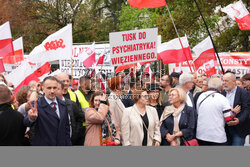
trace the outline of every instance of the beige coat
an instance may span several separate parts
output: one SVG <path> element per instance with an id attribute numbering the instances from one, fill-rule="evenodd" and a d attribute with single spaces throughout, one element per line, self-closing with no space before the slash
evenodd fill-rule
<path id="1" fill-rule="evenodd" d="M 110 111 L 111 109 L 114 113 L 119 127 L 121 127 L 121 121 L 124 109 L 125 109 L 125 107 L 119 97 L 120 96 L 118 96 L 113 92 L 111 92 L 109 98 L 108 98 L 110 106 Z"/>
<path id="2" fill-rule="evenodd" d="M 100 146 L 101 136 L 101 126 L 105 118 L 109 108 L 108 106 L 104 104 L 101 104 L 97 112 L 94 108 L 89 108 L 87 109 L 85 114 L 86 124 L 86 133 L 84 146 Z M 114 113 L 110 110 L 113 119 L 114 119 L 116 126 L 116 130 L 117 130 L 116 134 L 116 138 L 120 139 L 120 129 L 116 121 L 116 119 Z"/>
<path id="3" fill-rule="evenodd" d="M 121 130 L 123 141 L 122 145 L 127 146 L 141 146 L 142 144 L 143 139 L 144 135 L 143 130 L 143 124 L 141 116 L 137 108 L 136 104 L 131 107 L 126 108 L 123 113 L 121 125 Z M 159 120 L 158 115 L 156 109 L 150 106 L 146 106 L 146 112 L 148 117 L 149 125 L 148 130 L 147 145 L 152 147 L 153 139 L 157 141 L 161 142 L 161 137 L 159 125 Z"/>

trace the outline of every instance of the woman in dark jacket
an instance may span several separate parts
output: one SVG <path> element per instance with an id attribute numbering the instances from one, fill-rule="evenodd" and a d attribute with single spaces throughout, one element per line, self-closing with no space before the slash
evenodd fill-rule
<path id="1" fill-rule="evenodd" d="M 177 88 L 173 88 L 169 90 L 169 100 L 171 104 L 171 106 L 167 106 L 164 110 L 161 118 L 160 125 L 160 129 L 162 137 L 163 138 L 162 145 L 168 145 L 175 146 L 184 145 L 184 140 L 189 140 L 193 139 L 194 135 L 195 121 L 194 112 L 193 108 L 190 107 L 185 104 L 186 100 L 186 93 L 181 89 Z"/>
<path id="2" fill-rule="evenodd" d="M 158 84 L 151 84 L 148 88 L 149 102 L 149 106 L 150 106 L 154 107 L 157 111 L 159 119 L 160 120 L 162 114 L 164 109 L 164 107 L 161 103 L 161 99 L 160 88 Z"/>

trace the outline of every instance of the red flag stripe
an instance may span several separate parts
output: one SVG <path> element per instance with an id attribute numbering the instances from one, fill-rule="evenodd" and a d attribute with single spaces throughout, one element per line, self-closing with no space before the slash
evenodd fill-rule
<path id="1" fill-rule="evenodd" d="M 235 19 L 239 26 L 240 30 L 250 30 L 250 14 L 247 15 L 243 17 L 244 18 L 239 19 L 235 17 Z"/>
<path id="2" fill-rule="evenodd" d="M 128 64 L 130 65 L 125 65 L 119 66 L 116 68 L 115 73 L 118 73 L 125 70 L 126 69 L 133 67 L 133 64 Z"/>
<path id="3" fill-rule="evenodd" d="M 3 57 L 15 55 L 14 54 L 12 39 L 3 39 L 5 40 L 0 40 L 0 57 Z"/>
<path id="4" fill-rule="evenodd" d="M 99 57 L 98 62 L 97 60 L 96 66 L 100 64 L 102 65 L 103 64 L 105 55 L 101 55 L 103 56 Z"/>
<path id="5" fill-rule="evenodd" d="M 1 73 L 5 72 L 5 68 L 3 63 L 3 59 L 0 59 L 0 73 Z"/>
<path id="6" fill-rule="evenodd" d="M 197 70 L 199 70 L 197 69 L 205 63 L 211 60 L 215 60 L 216 61 L 215 53 L 213 48 L 210 49 L 205 51 L 206 52 L 201 53 L 199 57 L 194 61 L 194 64 Z"/>
<path id="7" fill-rule="evenodd" d="M 140 8 L 138 9 L 147 8 L 152 8 L 161 7 L 166 5 L 166 1 L 164 0 L 128 0 L 131 7 Z"/>
<path id="8" fill-rule="evenodd" d="M 192 56 L 191 52 L 190 47 L 187 47 L 187 48 L 175 50 L 166 50 L 159 53 L 160 56 L 163 61 L 163 64 L 176 63 L 183 62 L 188 60 L 192 60 Z"/>
<path id="9" fill-rule="evenodd" d="M 95 62 L 95 52 L 93 52 L 88 58 L 83 61 L 83 64 L 86 68 L 90 68 Z"/>

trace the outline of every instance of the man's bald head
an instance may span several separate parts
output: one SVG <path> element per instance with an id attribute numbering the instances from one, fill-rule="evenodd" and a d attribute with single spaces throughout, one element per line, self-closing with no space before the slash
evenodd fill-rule
<path id="1" fill-rule="evenodd" d="M 64 83 L 65 87 L 64 89 L 66 90 L 64 91 L 68 90 L 70 82 L 69 75 L 67 73 L 63 72 L 62 72 L 55 76 L 56 78 Z"/>
<path id="2" fill-rule="evenodd" d="M 236 86 L 236 78 L 235 74 L 234 74 L 230 72 L 229 72 L 225 74 L 224 73 L 223 80 L 223 86 L 225 90 L 229 91 L 233 90 Z"/>
<path id="3" fill-rule="evenodd" d="M 3 104 L 11 101 L 11 92 L 8 88 L 7 86 L 1 85 L 0 86 L 0 93 L 1 91 L 0 96 L 0 104 Z"/>

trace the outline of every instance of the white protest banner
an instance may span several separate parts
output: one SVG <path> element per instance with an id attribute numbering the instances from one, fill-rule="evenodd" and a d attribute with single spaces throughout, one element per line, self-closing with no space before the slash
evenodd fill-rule
<path id="1" fill-rule="evenodd" d="M 73 45 L 73 49 L 72 47 L 73 53 L 73 78 L 79 78 L 84 75 L 90 75 L 94 67 L 93 68 L 89 68 L 87 69 L 80 60 L 79 55 L 81 55 L 88 50 L 91 45 Z M 114 68 L 112 65 L 111 67 L 110 54 L 109 44 L 95 44 L 95 57 L 96 61 L 98 60 L 101 55 L 102 57 L 102 55 L 105 49 L 105 55 L 102 71 L 102 73 L 108 76 L 110 76 L 114 74 Z M 66 59 L 64 60 L 60 60 L 59 63 L 60 71 L 65 72 L 70 75 L 71 75 L 71 61 L 70 59 Z M 101 67 L 101 65 L 98 65 L 96 68 L 97 71 L 100 71 Z"/>
<path id="2" fill-rule="evenodd" d="M 158 31 L 157 27 L 152 29 L 145 29 L 128 31 L 118 32 L 114 32 L 109 34 L 110 45 L 111 51 L 111 61 L 113 66 L 123 65 L 130 64 L 138 63 L 142 62 L 153 61 L 157 60 L 157 47 Z"/>
<path id="3" fill-rule="evenodd" d="M 231 71 L 235 73 L 237 77 L 241 77 L 246 74 L 249 73 L 250 73 L 250 52 L 241 52 L 233 53 L 221 52 L 223 53 L 219 53 L 219 55 L 224 71 Z M 169 71 L 170 73 L 174 71 L 175 69 L 179 67 L 180 64 L 169 64 Z M 187 62 L 183 62 L 181 65 L 182 69 L 182 71 L 190 72 Z M 203 66 L 201 66 L 197 71 L 199 75 L 205 73 L 205 70 Z M 217 67 L 216 65 L 216 70 L 218 70 Z M 192 58 L 195 59 L 195 57 Z"/>
<path id="4" fill-rule="evenodd" d="M 68 24 L 68 25 L 51 35 L 46 38 L 41 44 L 33 49 L 28 58 L 30 62 L 35 63 L 50 62 L 50 61 L 66 59 L 70 59 L 72 55 L 72 24 Z"/>

